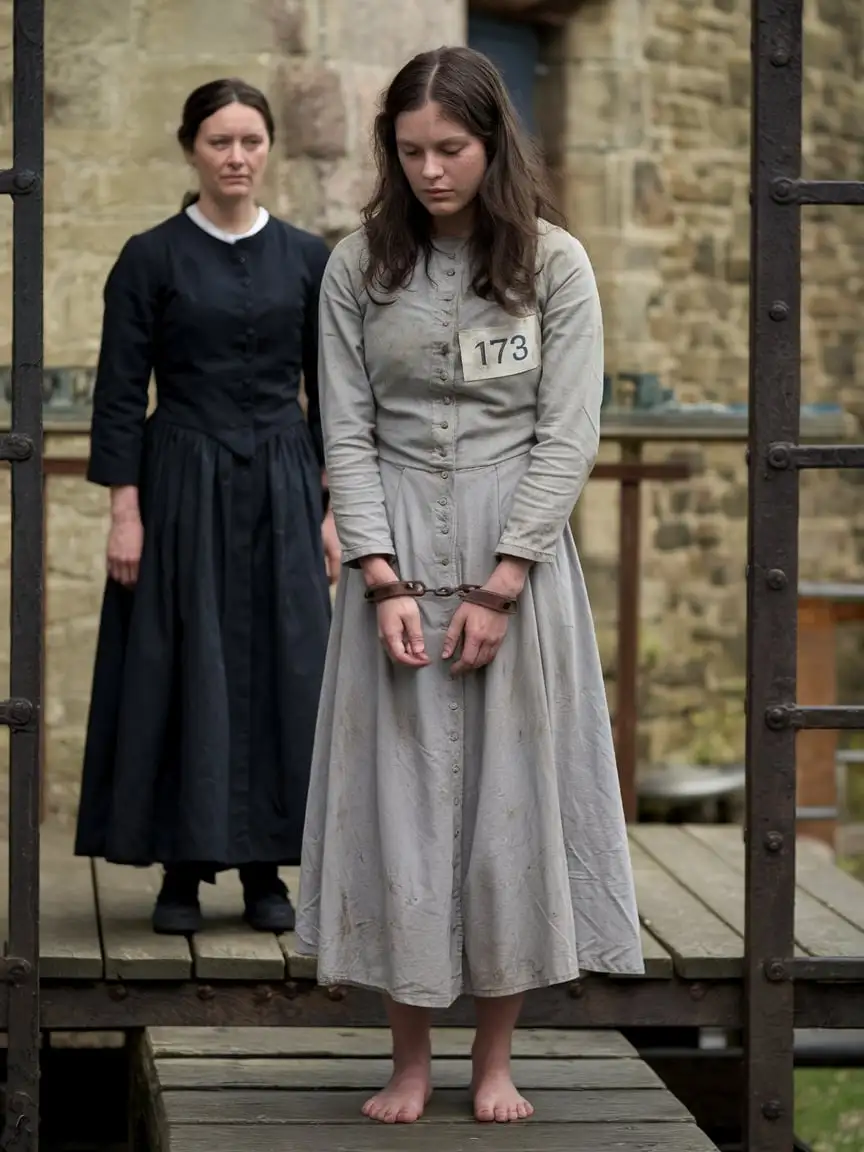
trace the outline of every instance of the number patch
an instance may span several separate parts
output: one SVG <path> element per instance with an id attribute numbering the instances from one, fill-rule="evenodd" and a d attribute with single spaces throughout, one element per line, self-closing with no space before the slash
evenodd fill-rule
<path id="1" fill-rule="evenodd" d="M 540 332 L 536 314 L 518 319 L 514 319 L 505 326 L 471 329 L 460 332 L 459 337 L 464 379 L 469 382 L 500 378 L 536 369 L 541 365 Z"/>

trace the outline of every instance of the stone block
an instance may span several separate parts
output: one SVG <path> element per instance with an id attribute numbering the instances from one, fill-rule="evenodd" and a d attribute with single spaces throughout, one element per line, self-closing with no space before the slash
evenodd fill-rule
<path id="1" fill-rule="evenodd" d="M 398 0 L 319 0 L 323 7 L 320 50 L 325 58 L 350 61 L 356 64 L 380 66 L 391 76 L 415 54 L 443 46 L 464 43 L 466 34 L 466 6 L 462 0 Z"/>
<path id="2" fill-rule="evenodd" d="M 278 74 L 278 106 L 280 113 L 280 151 L 287 158 L 306 156 L 316 159 L 333 159 L 344 155 L 348 148 L 346 107 L 341 76 L 334 67 L 293 57 L 281 65 Z"/>
<path id="3" fill-rule="evenodd" d="M 218 3 L 214 0 L 147 0 L 141 16 L 138 40 L 140 48 L 146 53 L 161 56 L 168 54 L 186 59 L 213 56 L 229 60 L 240 51 L 244 55 L 273 52 L 276 48 L 281 5 L 273 0 L 248 0 L 244 2 Z M 243 75 L 234 68 L 220 74 L 229 76 Z"/>
<path id="4" fill-rule="evenodd" d="M 74 45 L 101 51 L 106 44 L 131 44 L 135 39 L 137 28 L 138 5 L 132 0 L 61 0 L 53 2 L 49 1 L 45 7 L 45 37 L 47 52 L 52 59 L 65 47 Z M 6 17 L 0 17 L 4 26 Z"/>

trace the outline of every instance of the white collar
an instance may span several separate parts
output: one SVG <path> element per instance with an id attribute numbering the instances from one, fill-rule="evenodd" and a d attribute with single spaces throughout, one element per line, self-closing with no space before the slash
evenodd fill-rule
<path id="1" fill-rule="evenodd" d="M 227 232 L 220 228 L 204 215 L 197 203 L 193 203 L 185 209 L 187 216 L 204 231 L 225 243 L 232 244 L 255 235 L 265 227 L 269 220 L 269 212 L 264 208 L 259 206 L 257 220 L 247 231 L 241 234 Z"/>

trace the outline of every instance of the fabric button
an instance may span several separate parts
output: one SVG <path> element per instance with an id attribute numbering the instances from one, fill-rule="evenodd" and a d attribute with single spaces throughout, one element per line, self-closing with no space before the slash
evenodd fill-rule
<path id="1" fill-rule="evenodd" d="M 455 276 L 455 269 L 450 268 L 446 270 L 446 275 L 447 275 L 451 277 Z"/>
<path id="2" fill-rule="evenodd" d="M 455 702 L 450 702 L 449 706 L 451 710 L 455 710 L 458 708 L 458 704 Z"/>
<path id="3" fill-rule="evenodd" d="M 451 733 L 450 738 L 451 742 L 456 742 L 459 738 L 456 733 Z M 458 766 L 454 766 L 453 772 L 458 772 Z"/>
<path id="4" fill-rule="evenodd" d="M 440 426 L 443 429 L 447 429 L 449 428 L 449 424 L 447 421 L 443 421 Z"/>
<path id="5" fill-rule="evenodd" d="M 440 498 L 438 501 L 439 505 L 443 506 L 447 506 L 447 502 L 446 498 Z"/>
<path id="6" fill-rule="evenodd" d="M 449 477 L 449 472 L 445 471 L 441 471 L 440 475 L 442 479 L 448 479 Z"/>
<path id="7" fill-rule="evenodd" d="M 445 396 L 443 401 L 445 405 L 449 405 L 453 403 L 453 398 L 449 396 Z"/>

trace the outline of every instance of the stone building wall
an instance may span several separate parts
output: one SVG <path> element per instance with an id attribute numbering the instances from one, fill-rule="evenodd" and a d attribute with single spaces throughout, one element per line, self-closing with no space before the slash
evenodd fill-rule
<path id="1" fill-rule="evenodd" d="M 571 227 L 583 238 L 596 265 L 607 322 L 607 359 L 610 372 L 656 372 L 682 401 L 740 402 L 746 400 L 748 323 L 750 0 L 587 0 L 548 44 L 545 89 L 540 95 L 545 137 Z M 640 741 L 644 761 L 731 762 L 743 757 L 745 645 L 746 475 L 743 446 L 687 448 L 695 473 L 689 482 L 645 486 Z M 859 418 L 864 408 L 854 374 L 864 368 L 864 215 L 859 209 L 804 209 L 803 377 L 805 402 L 837 401 Z M 864 54 L 864 12 L 857 0 L 817 0 L 805 6 L 805 175 L 824 178 L 859 177 L 864 169 Z M 853 475 L 806 475 L 802 482 L 801 578 L 854 580 L 864 578 L 860 489 Z M 604 662 L 614 698 L 617 549 L 617 494 L 614 484 L 591 484 L 580 512 L 580 543 L 599 623 Z M 843 692 L 864 699 L 864 675 L 857 635 L 844 638 Z"/>

